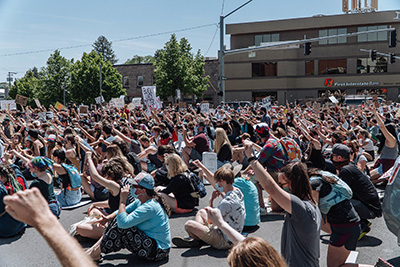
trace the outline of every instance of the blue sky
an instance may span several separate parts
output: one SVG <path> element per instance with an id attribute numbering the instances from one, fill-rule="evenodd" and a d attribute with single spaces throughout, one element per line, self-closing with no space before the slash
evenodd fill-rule
<path id="1" fill-rule="evenodd" d="M 212 24 L 209 26 L 176 33 L 179 39 L 184 37 L 188 39 L 194 50 L 200 49 L 202 54 L 209 57 L 216 57 L 219 46 L 219 30 L 212 42 L 222 10 L 224 15 L 247 1 L 245 0 L 205 0 L 201 1 L 185 0 L 116 0 L 112 1 L 98 0 L 78 0 L 61 1 L 39 0 L 35 1 L 21 0 L 0 0 L 0 82 L 6 81 L 8 71 L 18 72 L 14 77 L 22 77 L 28 69 L 35 66 L 39 68 L 43 67 L 52 52 L 48 51 L 17 55 L 19 53 L 78 46 L 82 47 L 67 49 L 61 49 L 61 54 L 68 59 L 80 59 L 84 52 L 90 52 L 92 43 L 101 35 L 107 36 L 108 40 L 113 41 L 113 48 L 119 60 L 118 64 L 123 63 L 134 55 L 151 55 L 169 40 L 171 34 L 166 34 L 123 41 L 119 40 Z M 321 0 L 255 0 L 226 19 L 226 24 L 235 23 L 305 17 L 321 14 L 328 15 L 342 14 L 342 0 Z M 378 10 L 400 10 L 400 0 L 380 0 Z M 225 42 L 229 49 L 229 37 L 225 36 Z M 3 55 L 14 54 L 9 56 Z"/>

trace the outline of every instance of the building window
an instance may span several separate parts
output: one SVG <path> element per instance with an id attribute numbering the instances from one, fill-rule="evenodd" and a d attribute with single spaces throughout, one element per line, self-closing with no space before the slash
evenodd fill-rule
<path id="1" fill-rule="evenodd" d="M 377 32 L 365 34 L 358 35 L 358 42 L 364 42 L 383 41 L 387 41 L 388 37 L 388 33 L 385 31 L 383 32 Z M 379 26 L 368 26 L 358 27 L 358 32 L 370 31 L 374 30 L 385 29 L 387 28 L 387 25 L 381 25 Z"/>
<path id="2" fill-rule="evenodd" d="M 347 60 L 345 59 L 334 59 L 330 60 L 320 60 L 319 62 L 318 69 L 319 75 L 332 74 L 346 74 L 347 72 Z"/>
<path id="3" fill-rule="evenodd" d="M 252 63 L 252 77 L 258 77 L 273 76 L 277 76 L 277 63 L 275 62 L 267 62 L 263 63 Z"/>
<path id="4" fill-rule="evenodd" d="M 129 77 L 128 76 L 124 76 L 123 79 L 123 87 L 125 88 L 129 88 Z"/>
<path id="5" fill-rule="evenodd" d="M 315 75 L 314 69 L 315 63 L 314 65 L 314 60 L 310 60 L 312 61 L 306 61 L 305 64 L 305 75 Z"/>
<path id="6" fill-rule="evenodd" d="M 280 34 L 278 33 L 274 34 L 271 34 L 255 35 L 255 46 L 260 46 L 261 44 L 261 43 L 278 42 L 280 41 Z"/>
<path id="7" fill-rule="evenodd" d="M 375 60 L 377 61 L 373 61 L 369 58 L 362 58 L 357 60 L 357 73 L 361 74 L 370 73 L 378 73 L 387 72 L 387 68 L 388 62 L 387 57 L 380 57 Z"/>
<path id="8" fill-rule="evenodd" d="M 142 86 L 143 84 L 143 76 L 137 76 L 137 84 L 138 86 Z"/>
<path id="9" fill-rule="evenodd" d="M 319 37 L 335 36 L 336 35 L 347 34 L 347 28 L 339 28 L 335 29 L 331 29 L 319 30 Z M 347 37 L 339 37 L 337 38 L 333 38 L 321 40 L 319 42 L 320 45 L 333 44 L 338 44 L 347 43 Z"/>

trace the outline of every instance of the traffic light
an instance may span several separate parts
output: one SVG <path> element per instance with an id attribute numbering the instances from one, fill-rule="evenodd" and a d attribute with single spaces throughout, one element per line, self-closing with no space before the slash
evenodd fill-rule
<path id="1" fill-rule="evenodd" d="M 372 61 L 375 61 L 377 57 L 377 51 L 375 50 L 370 50 L 370 57 Z"/>
<path id="2" fill-rule="evenodd" d="M 389 63 L 391 64 L 395 63 L 396 57 L 395 59 L 395 54 L 394 53 L 390 53 L 389 56 Z"/>
<path id="3" fill-rule="evenodd" d="M 311 43 L 312 42 L 308 42 L 304 44 L 304 55 L 310 55 L 312 46 Z"/>
<path id="4" fill-rule="evenodd" d="M 223 92 L 221 91 L 220 90 L 217 94 L 217 95 L 222 97 L 223 96 Z"/>
<path id="5" fill-rule="evenodd" d="M 389 35 L 389 47 L 392 48 L 392 47 L 396 47 L 397 39 L 397 35 L 396 30 L 394 30 L 390 32 Z"/>

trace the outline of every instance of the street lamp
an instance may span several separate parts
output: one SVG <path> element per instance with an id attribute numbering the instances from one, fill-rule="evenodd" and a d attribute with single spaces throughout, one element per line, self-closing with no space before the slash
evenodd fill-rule
<path id="1" fill-rule="evenodd" d="M 220 88 L 222 95 L 222 101 L 225 102 L 225 80 L 226 78 L 224 72 L 224 57 L 225 53 L 224 48 L 224 19 L 227 17 L 240 9 L 251 2 L 253 1 L 251 0 L 248 1 L 237 8 L 226 15 L 225 16 L 221 15 L 220 18 Z"/>

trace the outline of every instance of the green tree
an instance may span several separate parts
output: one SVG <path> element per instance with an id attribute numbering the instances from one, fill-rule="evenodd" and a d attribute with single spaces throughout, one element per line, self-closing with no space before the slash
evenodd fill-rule
<path id="1" fill-rule="evenodd" d="M 113 97 L 118 97 L 127 93 L 122 87 L 122 77 L 112 65 L 110 61 L 104 61 L 100 55 L 93 51 L 90 54 L 84 53 L 81 60 L 76 61 L 72 66 L 70 91 L 72 99 L 77 103 L 91 104 L 95 102 L 95 98 L 100 95 L 100 81 L 100 65 L 101 63 L 102 79 L 102 95 L 107 102 Z"/>
<path id="2" fill-rule="evenodd" d="M 53 54 L 52 53 L 47 61 L 46 66 L 42 68 L 38 75 L 41 82 L 41 86 L 38 91 L 38 97 L 41 103 L 46 106 L 54 104 L 58 101 L 62 103 L 63 99 L 64 87 L 66 91 L 66 102 L 69 102 L 71 100 L 70 95 L 68 92 L 70 84 L 70 74 L 73 60 L 68 60 L 61 55 L 59 50 L 56 50 Z M 35 74 L 34 71 L 33 69 L 33 74 Z"/>
<path id="3" fill-rule="evenodd" d="M 36 76 L 35 78 L 35 73 L 30 69 L 26 72 L 25 76 L 19 79 L 16 79 L 14 83 L 11 87 L 9 91 L 9 98 L 14 100 L 17 94 L 29 97 L 28 101 L 28 105 L 33 106 L 34 106 L 34 100 L 38 95 L 38 91 L 40 90 L 41 86 L 41 82 Z"/>
<path id="4" fill-rule="evenodd" d="M 132 59 L 128 59 L 125 63 L 126 64 L 139 64 L 154 63 L 155 60 L 153 56 L 149 55 L 145 56 L 134 55 Z"/>
<path id="5" fill-rule="evenodd" d="M 94 42 L 93 46 L 93 50 L 98 54 L 102 54 L 104 59 L 105 60 L 111 62 L 111 64 L 114 64 L 118 62 L 118 60 L 116 57 L 115 53 L 112 48 L 112 42 L 109 42 L 107 38 L 104 36 L 99 36 L 97 40 Z"/>
<path id="6" fill-rule="evenodd" d="M 176 96 L 176 90 L 180 88 L 182 95 L 195 95 L 200 98 L 203 94 L 203 92 L 207 90 L 209 77 L 204 75 L 204 59 L 199 50 L 194 56 L 191 52 L 192 49 L 187 39 L 183 38 L 178 42 L 174 33 L 170 40 L 165 44 L 164 48 L 156 51 L 155 56 L 155 83 L 158 89 L 157 91 L 157 95 L 164 99 L 168 97 Z"/>

